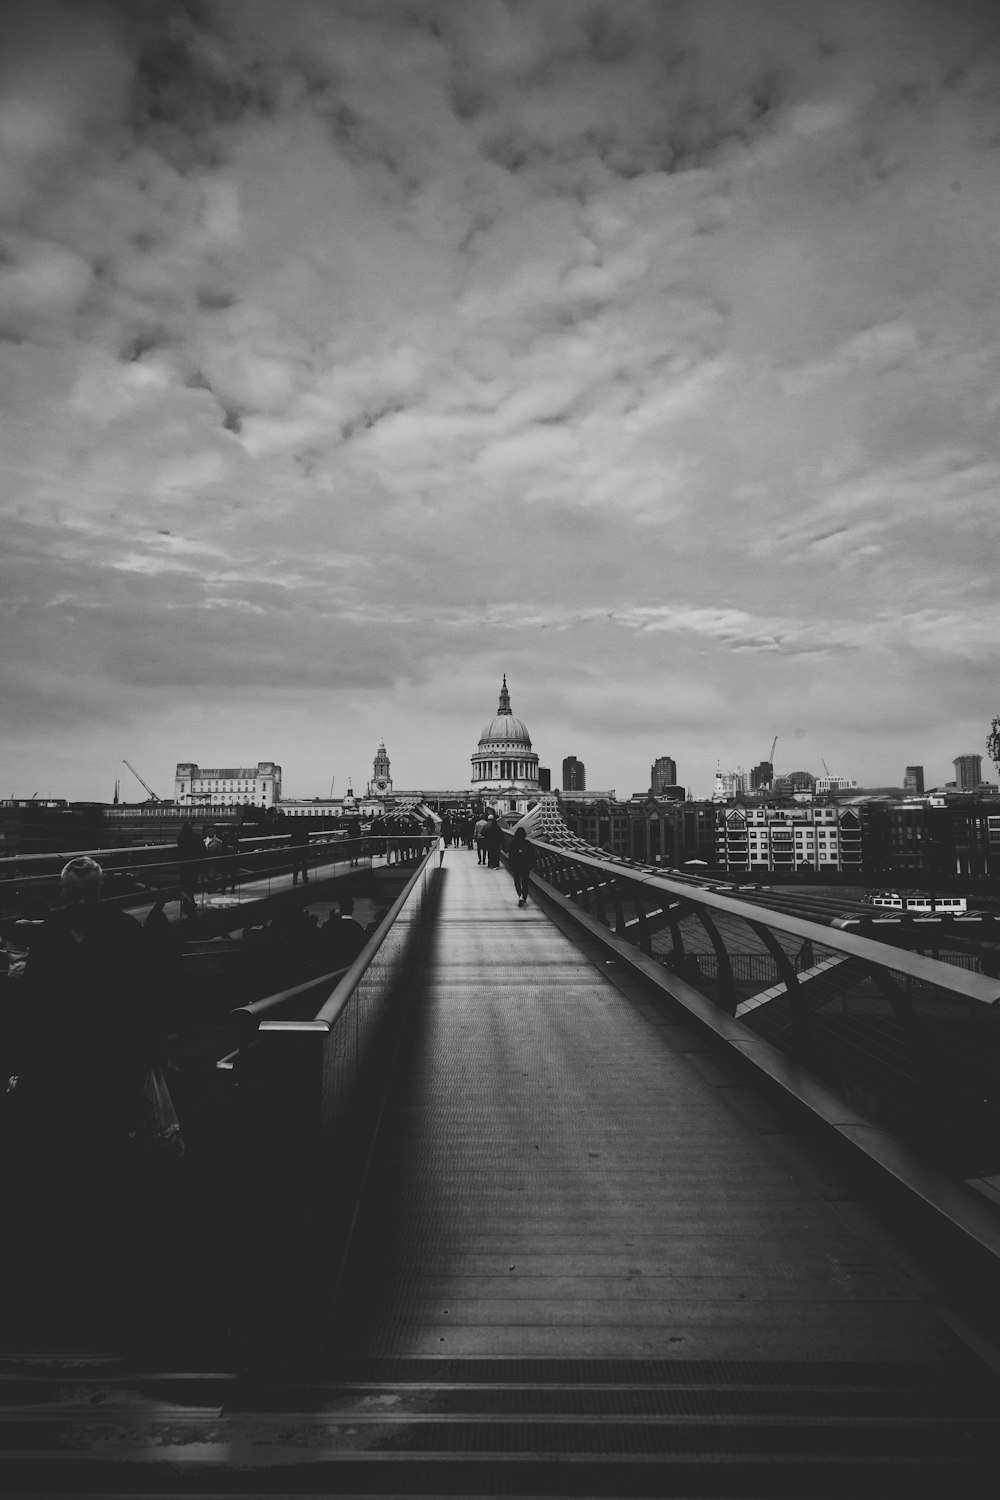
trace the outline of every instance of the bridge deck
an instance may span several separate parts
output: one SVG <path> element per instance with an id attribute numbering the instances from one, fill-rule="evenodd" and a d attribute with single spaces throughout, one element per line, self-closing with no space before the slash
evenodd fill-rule
<path id="1" fill-rule="evenodd" d="M 335 1346 L 343 1355 L 390 1356 L 737 1359 L 930 1362 L 955 1357 L 955 1339 L 862 1210 L 755 1093 L 724 1067 L 683 1024 L 589 960 L 535 905 L 520 909 L 507 871 L 482 869 L 465 849 L 445 855 L 438 920 L 425 946 L 399 1080 L 384 1120 L 335 1314 Z"/>

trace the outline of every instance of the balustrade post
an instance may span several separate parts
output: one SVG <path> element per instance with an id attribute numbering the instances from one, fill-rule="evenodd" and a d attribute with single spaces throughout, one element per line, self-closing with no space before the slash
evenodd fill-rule
<path id="1" fill-rule="evenodd" d="M 627 935 L 627 930 L 622 893 L 621 882 L 616 879 L 613 884 L 615 917 L 615 934 L 624 939 Z"/>
<path id="2" fill-rule="evenodd" d="M 772 932 L 762 924 L 747 919 L 747 925 L 758 937 L 775 960 L 781 980 L 784 984 L 793 1012 L 793 1033 L 798 1047 L 805 1051 L 809 1043 L 811 1035 L 811 1009 L 805 1000 L 794 964 L 782 945 Z"/>
<path id="3" fill-rule="evenodd" d="M 718 971 L 717 977 L 718 995 L 720 1006 L 730 1014 L 735 1015 L 737 1004 L 737 996 L 730 958 L 724 943 L 714 921 L 706 908 L 695 905 L 695 913 L 705 929 L 716 954 Z"/>
<path id="4" fill-rule="evenodd" d="M 581 865 L 574 863 L 575 878 L 579 883 L 578 890 L 573 896 L 574 901 L 586 911 L 590 910 L 589 890 L 585 868 Z"/>
<path id="5" fill-rule="evenodd" d="M 639 929 L 639 940 L 638 944 L 640 951 L 648 956 L 652 956 L 651 935 L 641 896 L 637 893 L 632 896 Z"/>
<path id="6" fill-rule="evenodd" d="M 679 972 L 685 961 L 685 946 L 680 924 L 684 917 L 689 914 L 690 909 L 679 903 L 680 916 L 672 906 L 668 904 L 667 911 L 667 922 L 671 933 L 672 949 Z"/>

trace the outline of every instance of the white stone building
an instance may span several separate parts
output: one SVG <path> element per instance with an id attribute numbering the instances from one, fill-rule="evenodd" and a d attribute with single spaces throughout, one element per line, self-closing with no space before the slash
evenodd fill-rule
<path id="1" fill-rule="evenodd" d="M 532 749 L 529 732 L 523 722 L 513 715 L 506 680 L 504 675 L 497 713 L 483 728 L 476 751 L 472 757 L 472 794 L 502 812 L 526 813 L 540 798 L 541 789 L 538 772 L 539 757 Z"/>
<path id="2" fill-rule="evenodd" d="M 716 862 L 732 874 L 792 872 L 807 867 L 820 873 L 861 870 L 861 825 L 859 813 L 852 807 L 799 805 L 791 807 L 751 807 L 737 804 L 718 810 L 716 830 Z"/>
<path id="3" fill-rule="evenodd" d="M 281 800 L 281 766 L 273 762 L 258 762 L 256 767 L 230 768 L 203 768 L 194 763 L 176 763 L 174 800 L 182 805 L 209 806 L 223 806 L 249 804 L 273 806 Z"/>

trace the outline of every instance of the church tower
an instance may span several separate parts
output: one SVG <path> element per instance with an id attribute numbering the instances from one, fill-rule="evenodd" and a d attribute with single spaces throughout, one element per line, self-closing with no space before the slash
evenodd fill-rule
<path id="1" fill-rule="evenodd" d="M 390 763 L 384 742 L 381 740 L 373 762 L 373 776 L 368 787 L 368 795 L 379 797 L 391 796 L 392 791 L 392 784 L 390 772 Z"/>

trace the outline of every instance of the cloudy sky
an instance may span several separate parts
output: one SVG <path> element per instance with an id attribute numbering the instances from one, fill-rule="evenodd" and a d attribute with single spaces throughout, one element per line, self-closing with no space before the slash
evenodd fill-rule
<path id="1" fill-rule="evenodd" d="M 46 0 L 0 0 L 0 468 L 2 602 L 0 794 L 109 798 L 128 757 L 162 796 L 172 790 L 174 763 L 282 763 L 289 796 L 362 786 L 384 736 L 397 786 L 461 786 L 504 674 L 544 765 L 578 754 L 594 787 L 641 790 L 655 755 L 673 755 L 682 781 L 707 796 L 716 767 L 751 766 L 779 735 L 776 765 L 896 784 L 911 761 L 943 783 L 957 754 L 979 751 L 1000 701 L 996 525 L 1000 453 L 1000 41 L 995 4 L 960 0 Z"/>

